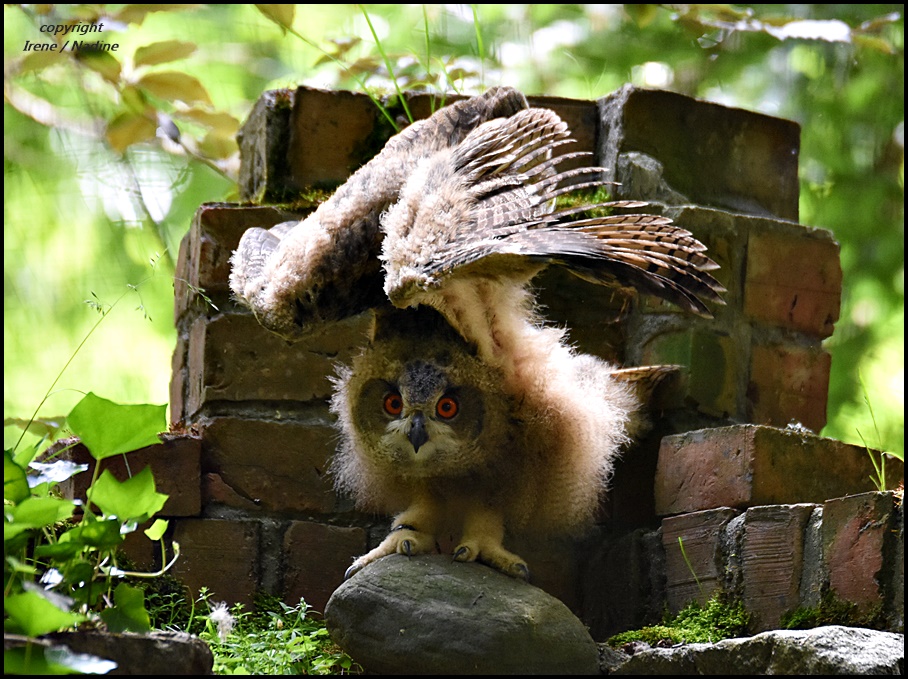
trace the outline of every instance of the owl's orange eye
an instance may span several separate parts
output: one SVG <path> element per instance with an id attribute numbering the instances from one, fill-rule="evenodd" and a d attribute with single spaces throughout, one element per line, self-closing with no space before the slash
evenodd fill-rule
<path id="1" fill-rule="evenodd" d="M 387 394 L 384 398 L 383 405 L 385 412 L 393 416 L 399 416 L 403 409 L 403 403 L 400 395 L 392 392 Z"/>
<path id="2" fill-rule="evenodd" d="M 436 403 L 436 413 L 443 419 L 450 419 L 457 415 L 459 408 L 457 400 L 449 396 L 444 396 Z"/>

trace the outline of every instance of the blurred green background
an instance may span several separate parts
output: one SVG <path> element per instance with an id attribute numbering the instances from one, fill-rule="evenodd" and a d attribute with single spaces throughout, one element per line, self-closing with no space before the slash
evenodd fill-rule
<path id="1" fill-rule="evenodd" d="M 676 91 L 707 100 L 795 120 L 802 125 L 800 222 L 829 229 L 841 244 L 844 279 L 842 315 L 826 347 L 833 357 L 826 436 L 904 452 L 904 113 L 904 5 L 491 5 L 4 5 L 4 417 L 52 416 L 64 415 L 88 390 L 121 402 L 166 403 L 175 335 L 172 316 L 174 263 L 180 242 L 200 202 L 236 199 L 237 157 L 233 134 L 263 90 L 301 84 L 388 94 L 396 88 L 477 93 L 489 85 L 512 84 L 526 93 L 595 99 L 627 83 Z M 84 25 L 103 21 L 102 33 L 57 37 L 119 44 L 118 51 L 100 55 L 24 51 L 25 42 L 45 44 L 54 40 L 40 25 Z M 5 426 L 6 445 L 17 435 Z"/>

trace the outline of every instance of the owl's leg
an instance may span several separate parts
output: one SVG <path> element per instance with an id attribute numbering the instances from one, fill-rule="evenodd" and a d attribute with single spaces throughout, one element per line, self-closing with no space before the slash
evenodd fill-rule
<path id="1" fill-rule="evenodd" d="M 436 533 L 439 516 L 439 508 L 437 503 L 429 498 L 420 498 L 415 501 L 404 511 L 393 519 L 391 532 L 376 548 L 356 559 L 345 573 L 345 580 L 370 563 L 390 554 L 399 553 L 408 556 L 432 552 L 436 547 Z"/>
<path id="2" fill-rule="evenodd" d="M 479 561 L 495 568 L 510 576 L 529 580 L 528 565 L 518 556 L 503 548 L 504 528 L 504 518 L 501 512 L 487 507 L 473 507 L 469 508 L 465 517 L 461 542 L 455 550 L 453 559 L 462 562 Z"/>

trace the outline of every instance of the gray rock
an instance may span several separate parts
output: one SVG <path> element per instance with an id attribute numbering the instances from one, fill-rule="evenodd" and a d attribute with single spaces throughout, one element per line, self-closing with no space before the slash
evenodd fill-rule
<path id="1" fill-rule="evenodd" d="M 692 644 L 669 649 L 653 648 L 636 653 L 618 668 L 610 667 L 612 674 L 631 675 L 672 674 L 696 675 L 760 674 L 817 675 L 902 675 L 904 662 L 904 635 L 859 628 L 829 626 L 806 630 L 785 630 L 764 632 L 749 638 L 724 640 L 713 644 Z"/>
<path id="2" fill-rule="evenodd" d="M 4 635 L 4 646 L 7 651 L 21 647 L 27 643 L 39 645 L 45 649 L 45 656 L 50 662 L 62 663 L 86 673 L 105 673 L 113 675 L 212 675 L 213 655 L 208 645 L 198 637 L 180 632 L 154 631 L 144 634 L 124 632 L 117 633 L 95 630 L 77 630 L 52 633 L 37 639 L 31 639 L 14 635 Z"/>
<path id="3" fill-rule="evenodd" d="M 599 674 L 599 650 L 585 627 L 563 603 L 538 588 L 480 564 L 452 562 L 448 555 L 429 555 L 410 557 L 392 555 L 374 562 L 342 584 L 331 597 L 325 611 L 326 625 L 334 641 L 371 674 Z"/>

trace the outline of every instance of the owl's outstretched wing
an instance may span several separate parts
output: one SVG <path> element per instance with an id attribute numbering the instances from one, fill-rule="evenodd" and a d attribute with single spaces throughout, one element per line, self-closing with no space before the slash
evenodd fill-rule
<path id="1" fill-rule="evenodd" d="M 509 116 L 528 106 L 522 93 L 510 87 L 491 88 L 483 95 L 460 101 L 441 109 L 428 119 L 416 122 L 391 139 L 380 153 L 360 169 L 313 213 L 298 223 L 285 223 L 268 230 L 253 227 L 245 233 L 231 259 L 230 287 L 238 302 L 250 308 L 263 326 L 289 339 L 298 339 L 309 326 L 317 326 L 322 322 L 342 319 L 383 302 L 381 263 L 378 259 L 383 235 L 379 227 L 379 216 L 397 199 L 400 190 L 413 168 L 420 160 L 458 144 L 479 125 L 497 117 Z"/>
<path id="2" fill-rule="evenodd" d="M 525 109 L 507 118 L 487 122 L 469 134 L 460 145 L 436 154 L 415 171 L 402 192 L 400 202 L 390 210 L 383 225 L 388 234 L 383 253 L 386 271 L 385 292 L 400 307 L 419 301 L 422 292 L 443 289 L 454 277 L 496 275 L 525 269 L 527 263 L 562 266 L 578 276 L 597 283 L 625 285 L 666 300 L 698 315 L 711 316 L 706 302 L 723 304 L 721 284 L 708 272 L 719 267 L 705 254 L 706 248 L 690 232 L 672 224 L 668 217 L 643 214 L 612 214 L 613 210 L 643 207 L 644 202 L 618 201 L 552 209 L 553 202 L 565 193 L 602 186 L 601 168 L 558 169 L 566 161 L 590 155 L 582 152 L 554 154 L 555 149 L 572 141 L 566 124 L 550 109 Z"/>

